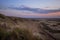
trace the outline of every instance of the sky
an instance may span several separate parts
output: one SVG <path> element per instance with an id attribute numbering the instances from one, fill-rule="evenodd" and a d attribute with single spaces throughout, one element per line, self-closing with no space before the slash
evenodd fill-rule
<path id="1" fill-rule="evenodd" d="M 14 7 L 18 7 L 22 5 L 23 5 L 34 8 L 46 8 L 53 9 L 60 8 L 60 0 L 0 0 L 0 6 L 9 6 L 10 8 L 10 6 Z"/>
<path id="2" fill-rule="evenodd" d="M 22 14 L 21 14 L 21 10 L 12 10 L 11 8 L 10 10 L 8 9 L 8 10 L 6 9 L 6 10 L 1 10 L 1 8 L 7 8 L 7 7 L 20 7 L 20 6 L 26 6 L 31 8 L 40 8 L 46 10 L 47 9 L 47 10 L 50 9 L 51 10 L 53 9 L 53 10 L 60 9 L 60 0 L 0 0 L 0 12 L 2 12 L 2 13 L 7 15 L 8 14 L 8 15 L 12 15 L 12 16 L 14 15 L 14 16 L 17 16 L 20 15 L 21 17 L 49 17 L 50 18 L 50 17 L 59 17 L 60 18 L 60 12 L 53 12 L 53 13 L 48 13 L 48 14 L 41 14 L 42 13 L 38 14 L 38 13 L 35 14 L 34 12 L 30 12 L 30 11 L 29 12 L 25 12 L 25 13 L 22 12 Z M 18 12 L 18 13 L 15 13 L 15 12 Z M 11 13 L 9 13 L 10 11 Z M 6 12 L 4 13 L 4 12 Z M 8 10 L 9 10 L 9 11 Z M 12 11 L 11 11 L 12 10 Z M 8 12 L 7 11 L 8 11 Z M 12 11 L 13 11 L 13 12 Z"/>

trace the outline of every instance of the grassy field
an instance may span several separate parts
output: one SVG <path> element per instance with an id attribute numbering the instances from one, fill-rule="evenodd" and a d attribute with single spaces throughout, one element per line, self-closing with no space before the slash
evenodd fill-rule
<path id="1" fill-rule="evenodd" d="M 51 19 L 46 19 L 48 18 L 44 19 L 40 19 L 38 20 L 27 18 L 23 18 L 15 17 L 11 17 L 0 14 L 0 40 L 60 40 L 60 23 L 59 19 L 54 19 L 54 20 L 50 18 Z"/>

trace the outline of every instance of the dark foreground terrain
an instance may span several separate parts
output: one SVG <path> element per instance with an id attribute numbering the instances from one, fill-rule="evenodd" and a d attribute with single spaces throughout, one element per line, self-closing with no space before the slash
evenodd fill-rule
<path id="1" fill-rule="evenodd" d="M 37 20 L 33 19 L 28 19 L 16 17 L 10 17 L 0 14 L 0 40 L 60 40 L 60 20 L 59 22 L 60 19 L 50 19 L 52 18 L 48 19 L 41 19 Z"/>

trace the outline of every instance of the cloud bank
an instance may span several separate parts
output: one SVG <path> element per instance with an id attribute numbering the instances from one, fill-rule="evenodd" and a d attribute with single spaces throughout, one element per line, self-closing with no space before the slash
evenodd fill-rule
<path id="1" fill-rule="evenodd" d="M 40 14 L 28 11 L 23 11 L 10 9 L 5 9 L 7 10 L 0 10 L 0 14 L 1 13 L 8 16 L 13 16 L 25 18 L 60 18 L 60 12 L 56 12 L 45 14 L 40 13 Z"/>

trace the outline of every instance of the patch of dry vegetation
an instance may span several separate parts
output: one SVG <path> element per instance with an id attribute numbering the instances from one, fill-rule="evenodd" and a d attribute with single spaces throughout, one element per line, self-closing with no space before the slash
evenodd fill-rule
<path id="1" fill-rule="evenodd" d="M 0 29 L 0 40 L 35 40 L 35 39 L 32 34 L 32 33 L 25 29 L 22 29 L 16 28 L 11 31 L 7 32 L 5 29 L 1 28 Z"/>
<path id="2" fill-rule="evenodd" d="M 23 19 L 23 18 L 8 17 L 1 14 L 0 14 L 0 40 L 40 40 L 40 38 L 34 36 L 31 30 L 32 30 L 30 26 L 31 26 L 31 24 L 32 24 L 33 27 L 35 24 L 34 25 L 32 21 L 28 24 L 29 21 L 27 19 Z M 31 23 L 32 22 L 32 23 Z M 29 26 L 29 27 L 28 26 Z M 28 27 L 28 28 L 27 27 Z M 30 28 L 29 27 L 30 27 Z M 29 29 L 28 29 L 29 28 Z"/>
<path id="3" fill-rule="evenodd" d="M 60 21 L 57 21 L 52 19 L 50 20 L 46 19 L 36 20 L 32 19 L 28 19 L 16 17 L 10 17 L 0 14 L 0 40 L 60 40 L 60 36 L 59 38 L 60 32 Z"/>

